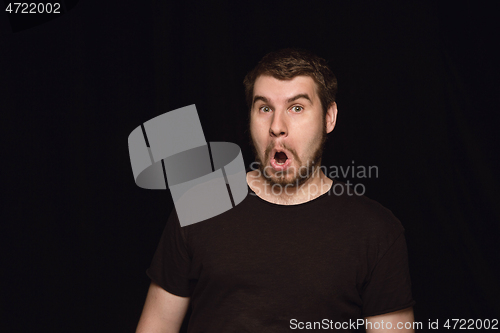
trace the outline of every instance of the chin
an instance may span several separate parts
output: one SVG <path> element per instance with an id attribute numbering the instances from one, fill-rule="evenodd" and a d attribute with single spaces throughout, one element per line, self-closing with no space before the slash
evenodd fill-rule
<path id="1" fill-rule="evenodd" d="M 308 176 L 304 178 L 297 175 L 296 176 L 289 174 L 277 176 L 275 175 L 281 173 L 278 171 L 271 175 L 270 175 L 265 172 L 263 174 L 268 182 L 269 182 L 271 186 L 275 185 L 279 185 L 283 187 L 286 186 L 294 188 L 299 186 L 306 182 L 309 178 Z"/>

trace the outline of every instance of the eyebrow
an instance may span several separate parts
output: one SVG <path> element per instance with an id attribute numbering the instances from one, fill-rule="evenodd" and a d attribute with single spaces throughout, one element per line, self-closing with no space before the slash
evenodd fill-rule
<path id="1" fill-rule="evenodd" d="M 292 102 L 298 99 L 303 98 L 307 99 L 311 104 L 313 104 L 311 98 L 307 95 L 309 94 L 304 93 L 303 94 L 299 94 L 295 96 L 288 99 L 287 102 L 288 103 Z"/>
<path id="2" fill-rule="evenodd" d="M 292 97 L 287 100 L 287 103 L 290 103 L 298 99 L 302 98 L 307 99 L 312 105 L 313 103 L 311 99 L 308 94 L 304 93 L 301 94 L 299 94 Z M 269 104 L 269 100 L 265 97 L 264 96 L 256 95 L 254 97 L 252 105 L 253 105 L 258 101 L 260 100 L 267 104 Z"/>
<path id="3" fill-rule="evenodd" d="M 254 96 L 253 102 L 252 105 L 253 105 L 258 101 L 260 100 L 267 104 L 269 104 L 269 100 L 265 97 L 263 96 L 258 95 Z"/>

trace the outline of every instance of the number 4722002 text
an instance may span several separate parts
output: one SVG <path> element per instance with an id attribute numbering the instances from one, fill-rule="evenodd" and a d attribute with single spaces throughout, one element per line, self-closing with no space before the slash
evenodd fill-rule
<path id="1" fill-rule="evenodd" d="M 477 320 L 471 319 L 447 319 L 443 326 L 444 328 L 449 329 L 466 329 L 468 330 L 473 329 L 482 330 L 487 329 L 498 330 L 498 319 L 475 319 Z"/>
<path id="2" fill-rule="evenodd" d="M 7 6 L 5 11 L 11 14 L 39 14 L 43 13 L 52 14 L 60 14 L 61 7 L 60 3 L 9 3 Z"/>

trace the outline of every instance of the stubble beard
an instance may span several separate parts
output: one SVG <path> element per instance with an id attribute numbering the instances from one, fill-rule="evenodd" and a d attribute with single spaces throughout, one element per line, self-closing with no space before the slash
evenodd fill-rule
<path id="1" fill-rule="evenodd" d="M 269 165 L 269 154 L 274 147 L 271 143 L 266 149 L 264 157 L 267 163 L 263 163 L 257 151 L 252 138 L 250 129 L 250 145 L 254 154 L 256 162 L 258 166 L 259 174 L 263 176 L 267 183 L 273 188 L 274 186 L 285 187 L 298 188 L 311 178 L 321 165 L 321 161 L 325 143 L 327 139 L 326 124 L 323 119 L 322 134 L 319 140 L 315 140 L 317 143 L 313 155 L 304 165 L 294 150 L 284 146 L 284 148 L 291 152 L 293 155 L 295 163 L 299 165 L 297 169 L 293 166 L 284 171 L 279 171 L 275 173 L 269 173 L 269 170 L 273 170 Z M 289 175 L 293 175 L 290 179 Z"/>

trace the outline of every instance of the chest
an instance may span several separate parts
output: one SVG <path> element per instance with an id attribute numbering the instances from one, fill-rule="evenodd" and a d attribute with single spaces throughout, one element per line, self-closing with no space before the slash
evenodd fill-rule
<path id="1" fill-rule="evenodd" d="M 200 288 L 206 286 L 212 289 L 229 290 L 246 290 L 252 293 L 270 295 L 281 295 L 286 294 L 292 297 L 313 299 L 342 297 L 346 294 L 356 295 L 362 283 L 366 269 L 366 259 L 365 252 L 355 232 L 340 224 L 332 226 L 332 221 L 299 219 L 291 221 L 289 217 L 274 217 L 270 216 L 254 223 L 226 224 L 215 226 L 213 232 L 197 235 L 192 244 L 192 266 L 189 278 L 201 282 Z"/>

